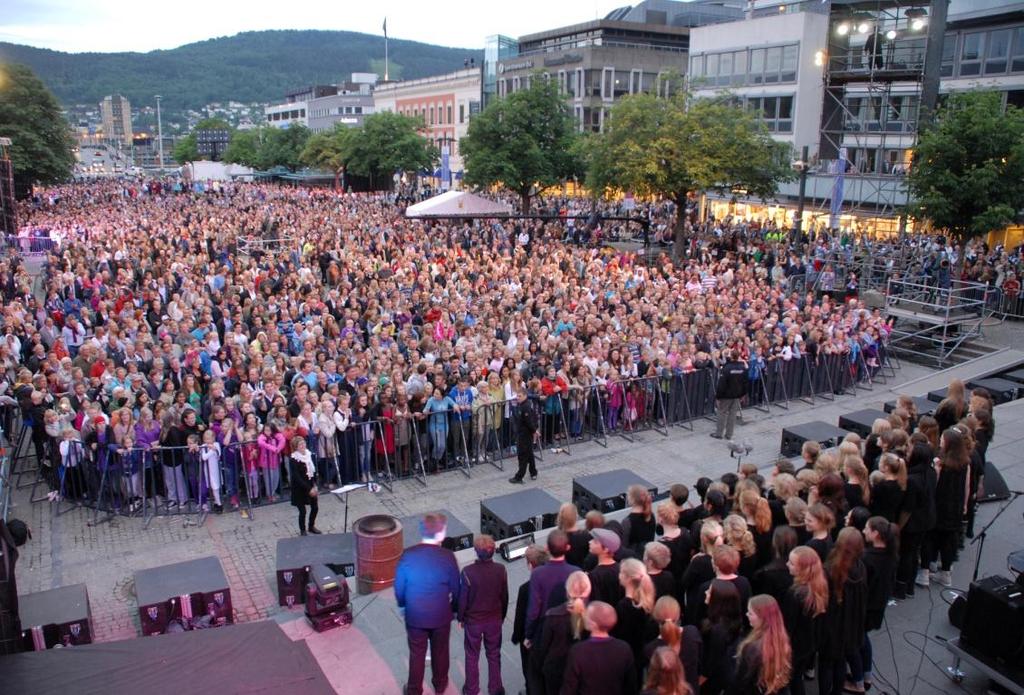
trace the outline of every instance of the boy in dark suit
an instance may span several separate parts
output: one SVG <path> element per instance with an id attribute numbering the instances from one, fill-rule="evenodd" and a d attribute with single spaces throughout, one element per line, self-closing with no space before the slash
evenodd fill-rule
<path id="1" fill-rule="evenodd" d="M 409 674 L 406 692 L 410 695 L 420 695 L 423 691 L 426 650 L 429 641 L 432 661 L 432 683 L 437 693 L 444 692 L 448 684 L 449 654 L 449 637 L 460 586 L 460 574 L 454 553 L 440 546 L 446 535 L 446 517 L 442 514 L 426 514 L 420 523 L 421 543 L 404 551 L 397 567 L 394 588 L 397 605 L 404 611 L 409 649 Z"/>
<path id="2" fill-rule="evenodd" d="M 497 545 L 490 535 L 478 535 L 473 543 L 478 560 L 462 570 L 458 607 L 458 619 L 464 630 L 465 665 L 466 677 L 463 695 L 480 695 L 478 668 L 481 640 L 485 648 L 488 665 L 488 694 L 493 695 L 504 692 L 501 675 L 501 648 L 502 626 L 507 613 L 509 595 L 506 569 L 492 560 Z"/>
<path id="3" fill-rule="evenodd" d="M 529 651 L 525 643 L 526 637 L 526 627 L 530 590 L 530 579 L 522 583 L 518 590 L 511 642 L 519 645 L 522 669 L 524 680 L 528 680 Z M 547 550 L 542 546 L 535 544 L 526 549 L 525 559 L 530 572 L 547 563 L 548 558 Z"/>

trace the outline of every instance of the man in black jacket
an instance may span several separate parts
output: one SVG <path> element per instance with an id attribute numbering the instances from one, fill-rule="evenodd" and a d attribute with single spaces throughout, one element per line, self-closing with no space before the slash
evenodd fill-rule
<path id="1" fill-rule="evenodd" d="M 529 652 L 526 643 L 526 626 L 531 582 L 528 578 L 518 589 L 511 642 L 519 645 L 522 669 L 524 680 L 528 680 Z M 525 554 L 525 560 L 528 568 L 532 573 L 536 568 L 546 564 L 548 557 L 547 550 L 539 545 L 535 544 L 528 547 Z"/>
<path id="2" fill-rule="evenodd" d="M 478 535 L 473 543 L 478 560 L 461 571 L 458 607 L 458 619 L 464 630 L 465 666 L 465 684 L 463 690 L 464 695 L 480 695 L 478 667 L 481 639 L 485 647 L 488 666 L 488 694 L 493 695 L 504 692 L 501 674 L 501 646 L 502 626 L 507 612 L 509 595 L 506 571 L 504 567 L 493 562 L 496 543 L 490 535 Z"/>
<path id="3" fill-rule="evenodd" d="M 409 677 L 405 693 L 409 695 L 420 695 L 423 691 L 426 651 L 429 640 L 432 660 L 432 683 L 436 692 L 444 692 L 448 684 L 449 654 L 449 640 L 453 610 L 459 596 L 460 578 L 458 566 L 453 552 L 440 546 L 446 535 L 446 517 L 441 514 L 426 514 L 420 523 L 422 543 L 404 550 L 397 568 L 394 585 L 395 598 L 399 608 L 404 611 L 409 649 Z"/>
<path id="4" fill-rule="evenodd" d="M 535 407 L 528 399 L 526 390 L 522 389 L 517 394 L 517 404 L 513 417 L 516 436 L 517 455 L 519 464 L 517 472 L 508 482 L 522 484 L 528 468 L 532 479 L 537 479 L 537 471 L 533 448 L 534 441 L 538 428 L 538 420 Z"/>
<path id="5" fill-rule="evenodd" d="M 731 440 L 740 406 L 740 402 L 747 390 L 747 366 L 745 362 L 740 361 L 738 352 L 734 349 L 729 356 L 729 360 L 721 367 L 716 388 L 717 412 L 717 420 L 716 431 L 710 436 L 717 439 L 725 438 Z"/>
<path id="6" fill-rule="evenodd" d="M 590 634 L 589 639 L 576 644 L 570 649 L 561 694 L 566 695 L 632 695 L 637 692 L 637 682 L 632 649 L 626 642 L 609 636 L 617 621 L 616 611 L 612 606 L 601 601 L 591 601 L 586 610 L 585 625 Z"/>

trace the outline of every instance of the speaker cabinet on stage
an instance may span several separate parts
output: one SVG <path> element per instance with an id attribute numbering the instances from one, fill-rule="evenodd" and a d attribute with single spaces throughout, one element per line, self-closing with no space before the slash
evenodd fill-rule
<path id="1" fill-rule="evenodd" d="M 306 585 L 309 579 L 309 568 L 314 565 L 325 565 L 341 577 L 355 577 L 355 554 L 353 534 L 349 533 L 291 537 L 279 539 L 277 545 L 276 571 L 279 605 L 290 607 L 303 605 L 306 600 Z"/>
<path id="2" fill-rule="evenodd" d="M 139 571 L 135 573 L 135 588 L 143 636 L 163 634 L 172 620 L 180 620 L 187 625 L 191 621 L 196 621 L 207 615 L 211 616 L 210 626 L 216 626 L 234 623 L 230 589 L 220 562 L 216 557 L 210 556 L 193 560 Z"/>
<path id="3" fill-rule="evenodd" d="M 961 633 L 961 643 L 973 647 L 987 656 L 1009 665 L 1019 665 L 1024 659 L 1024 588 L 1004 577 L 996 575 L 978 580 L 972 583 L 968 594 Z"/>
<path id="4" fill-rule="evenodd" d="M 605 513 L 623 509 L 627 506 L 626 495 L 628 488 L 635 484 L 641 485 L 651 493 L 652 499 L 657 496 L 657 487 L 628 469 L 616 469 L 610 471 L 573 478 L 572 500 L 582 516 L 593 509 Z"/>
<path id="5" fill-rule="evenodd" d="M 970 380 L 967 384 L 967 387 L 972 390 L 976 388 L 984 388 L 990 393 L 996 405 L 1002 404 L 1015 400 L 1019 397 L 1022 385 L 1016 381 L 997 377 Z"/>
<path id="6" fill-rule="evenodd" d="M 800 455 L 802 447 L 805 441 L 817 441 L 823 449 L 837 446 L 848 433 L 846 430 L 840 428 L 821 421 L 815 421 L 782 429 L 780 452 L 782 456 L 791 457 Z"/>
<path id="7" fill-rule="evenodd" d="M 522 491 L 487 499 L 480 502 L 480 520 L 481 532 L 489 535 L 498 540 L 510 538 L 554 526 L 561 502 L 545 491 L 537 488 L 527 488 Z"/>
<path id="8" fill-rule="evenodd" d="M 863 439 L 870 435 L 873 424 L 876 419 L 887 419 L 887 413 L 883 411 L 875 409 L 863 409 L 840 416 L 838 422 L 838 426 L 843 429 L 859 434 Z"/>
<path id="9" fill-rule="evenodd" d="M 93 634 L 87 588 L 84 583 L 20 596 L 18 601 L 21 623 L 23 648 L 27 651 L 38 651 L 59 646 L 76 646 L 92 643 Z"/>
<path id="10" fill-rule="evenodd" d="M 978 500 L 979 503 L 1005 500 L 1009 498 L 1010 494 L 1006 481 L 1000 472 L 991 461 L 986 461 L 984 469 L 984 495 L 979 495 Z"/>

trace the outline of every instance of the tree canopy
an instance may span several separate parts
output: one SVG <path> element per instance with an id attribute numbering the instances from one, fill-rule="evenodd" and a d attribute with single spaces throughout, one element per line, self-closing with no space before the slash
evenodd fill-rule
<path id="1" fill-rule="evenodd" d="M 460 144 L 466 167 L 465 181 L 470 184 L 484 186 L 500 185 L 520 195 L 523 212 L 528 212 L 532 197 L 542 190 L 582 173 L 579 149 L 576 145 L 579 135 L 568 107 L 554 83 L 538 75 L 533 78 L 529 87 L 490 104 L 470 121 L 468 132 Z"/>
<path id="2" fill-rule="evenodd" d="M 431 167 L 438 158 L 437 151 L 419 131 L 422 120 L 389 112 L 381 112 L 367 116 L 360 127 L 350 129 L 338 123 L 332 131 L 315 135 L 310 138 L 301 154 L 301 161 L 310 166 L 321 167 L 336 171 L 343 167 L 348 173 L 368 178 L 371 188 L 391 187 L 393 173 L 397 171 L 412 171 Z"/>
<path id="3" fill-rule="evenodd" d="M 624 189 L 643 195 L 665 196 L 675 201 L 680 210 L 676 227 L 677 253 L 681 253 L 684 240 L 684 210 L 688 194 L 700 191 L 728 192 L 740 189 L 751 195 L 767 199 L 776 192 L 778 182 L 793 175 L 788 166 L 787 146 L 774 141 L 755 115 L 723 98 L 695 99 L 685 92 L 679 91 L 669 98 L 640 94 L 623 97 L 615 106 L 602 134 L 592 138 L 588 146 L 588 186 L 595 190 Z"/>
<path id="4" fill-rule="evenodd" d="M 15 64 L 0 64 L 0 136 L 11 139 L 10 156 L 13 168 L 16 193 L 19 197 L 27 195 L 35 182 L 47 184 L 67 180 L 74 166 L 73 141 L 68 125 L 55 98 L 29 68 Z"/>
<path id="5" fill-rule="evenodd" d="M 1000 229 L 1013 222 L 1024 209 L 1024 110 L 1010 106 L 1003 110 L 1001 96 L 998 92 L 970 92 L 950 95 L 949 100 L 939 110 L 931 127 L 922 130 L 907 181 L 914 203 L 909 207 L 916 218 L 929 220 L 934 226 L 960 238 Z"/>

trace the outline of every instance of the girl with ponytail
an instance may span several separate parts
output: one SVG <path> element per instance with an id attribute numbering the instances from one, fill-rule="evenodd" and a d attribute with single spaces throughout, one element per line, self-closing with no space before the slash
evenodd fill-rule
<path id="1" fill-rule="evenodd" d="M 619 581 L 626 595 L 615 605 L 617 621 L 610 634 L 614 637 L 623 640 L 632 648 L 637 669 L 637 682 L 639 686 L 643 664 L 642 658 L 644 646 L 658 635 L 658 629 L 652 616 L 655 602 L 655 591 L 653 583 L 643 563 L 635 558 L 630 558 L 620 562 Z"/>
<path id="2" fill-rule="evenodd" d="M 737 669 L 730 695 L 773 695 L 784 690 L 789 685 L 792 668 L 792 658 L 790 642 L 779 606 L 773 597 L 766 595 L 753 596 L 748 604 L 747 617 L 751 625 L 751 631 L 740 644 L 737 655 Z"/>
<path id="3" fill-rule="evenodd" d="M 549 609 L 545 614 L 540 640 L 532 651 L 541 658 L 540 668 L 542 675 L 544 693 L 557 694 L 561 688 L 569 652 L 571 646 L 587 637 L 584 625 L 584 614 L 591 592 L 591 585 L 589 577 L 585 572 L 577 571 L 569 575 L 565 583 L 567 599 L 565 604 Z"/>
<path id="4" fill-rule="evenodd" d="M 785 626 L 790 637 L 793 663 L 793 672 L 790 685 L 792 695 L 805 695 L 804 673 L 812 668 L 819 643 L 819 636 L 824 623 L 824 615 L 828 607 L 829 597 L 828 585 L 819 555 L 811 547 L 799 546 L 789 553 L 787 566 L 794 582 L 784 596 L 781 604 Z"/>
<path id="5" fill-rule="evenodd" d="M 867 571 L 867 600 L 864 643 L 861 649 L 861 661 L 863 666 L 864 678 L 862 683 L 849 684 L 845 689 L 855 692 L 863 692 L 865 685 L 871 684 L 872 647 L 868 632 L 882 628 L 887 603 L 893 592 L 898 555 L 898 541 L 895 526 L 882 516 L 874 516 L 869 519 L 863 531 L 863 535 L 867 546 L 863 557 L 863 561 Z"/>
<path id="6" fill-rule="evenodd" d="M 681 609 L 677 600 L 671 596 L 662 596 L 655 604 L 653 617 L 659 631 L 659 637 L 645 645 L 643 664 L 652 664 L 652 656 L 662 648 L 668 648 L 677 654 L 682 665 L 685 680 L 689 685 L 693 695 L 697 695 L 701 691 L 699 686 L 701 657 L 703 642 L 699 630 L 693 625 L 680 626 Z"/>

